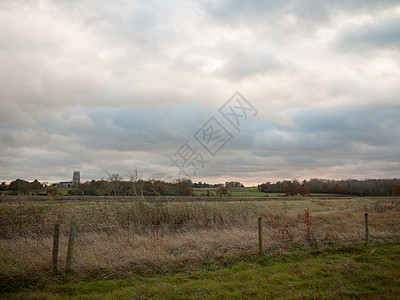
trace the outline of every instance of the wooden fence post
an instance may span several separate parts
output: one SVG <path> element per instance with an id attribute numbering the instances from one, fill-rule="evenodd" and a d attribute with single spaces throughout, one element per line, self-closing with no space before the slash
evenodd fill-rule
<path id="1" fill-rule="evenodd" d="M 368 217 L 368 213 L 365 213 L 365 241 L 368 245 L 369 241 L 369 230 Z"/>
<path id="2" fill-rule="evenodd" d="M 67 271 L 72 271 L 72 262 L 74 246 L 74 242 L 76 229 L 76 222 L 71 222 L 69 237 L 68 242 L 67 259 L 66 263 L 66 267 Z"/>
<path id="3" fill-rule="evenodd" d="M 259 247 L 259 254 L 261 255 L 263 251 L 263 240 L 262 223 L 262 217 L 258 217 L 258 231 Z"/>
<path id="4" fill-rule="evenodd" d="M 57 273 L 58 256 L 59 248 L 59 235 L 60 227 L 59 223 L 56 223 L 54 227 L 53 243 L 52 256 L 52 262 L 53 272 L 56 273 Z"/>

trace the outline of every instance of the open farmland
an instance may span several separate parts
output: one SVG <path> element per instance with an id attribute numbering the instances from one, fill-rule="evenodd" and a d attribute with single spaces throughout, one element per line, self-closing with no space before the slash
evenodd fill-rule
<path id="1" fill-rule="evenodd" d="M 0 269 L 1 287 L 3 291 L 11 291 L 30 286 L 46 286 L 56 276 L 52 272 L 52 249 L 54 224 L 59 222 L 61 229 L 59 263 L 59 274 L 65 274 L 66 252 L 70 222 L 76 222 L 77 228 L 72 271 L 66 278 L 71 281 L 127 278 L 138 275 L 147 276 L 197 271 L 206 268 L 218 269 L 233 261 L 237 261 L 258 254 L 258 217 L 262 217 L 264 253 L 299 247 L 309 249 L 326 249 L 335 245 L 345 246 L 363 243 L 365 238 L 364 212 L 368 210 L 370 243 L 383 242 L 397 242 L 400 237 L 400 213 L 396 208 L 400 198 L 330 198 L 284 197 L 253 201 L 249 199 L 222 198 L 218 201 L 201 201 L 197 198 L 175 199 L 163 198 L 112 198 L 80 200 L 73 198 L 55 200 L 23 198 L 5 198 L 0 206 Z M 311 217 L 304 214 L 305 209 L 309 209 Z"/>

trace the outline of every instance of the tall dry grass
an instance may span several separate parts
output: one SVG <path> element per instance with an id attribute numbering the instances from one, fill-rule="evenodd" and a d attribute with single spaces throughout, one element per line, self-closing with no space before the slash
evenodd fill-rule
<path id="1" fill-rule="evenodd" d="M 257 217 L 262 215 L 264 223 L 264 243 L 266 250 L 277 248 L 297 246 L 323 246 L 333 244 L 344 244 L 362 242 L 364 238 L 364 213 L 358 209 L 320 213 L 311 213 L 311 226 L 307 228 L 303 211 L 295 210 L 283 213 L 276 207 L 277 203 L 270 206 L 247 202 L 231 203 L 208 203 L 204 202 L 182 203 L 85 203 L 53 205 L 22 201 L 18 203 L 0 206 L 0 288 L 4 289 L 31 284 L 45 284 L 53 279 L 51 265 L 52 237 L 55 222 L 61 223 L 61 232 L 59 262 L 60 272 L 64 273 L 65 269 L 69 222 L 76 221 L 78 228 L 74 254 L 73 273 L 67 276 L 72 280 L 126 277 L 135 274 L 162 274 L 180 271 L 192 271 L 203 267 L 216 268 L 243 256 L 256 254 L 258 248 Z M 369 212 L 371 241 L 400 238 L 400 211 L 391 209 L 383 212 Z"/>

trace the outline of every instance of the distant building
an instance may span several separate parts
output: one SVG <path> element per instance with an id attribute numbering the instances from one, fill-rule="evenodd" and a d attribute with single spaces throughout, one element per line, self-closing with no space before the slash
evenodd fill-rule
<path id="1" fill-rule="evenodd" d="M 58 185 L 58 187 L 65 188 L 72 187 L 72 182 L 60 182 Z"/>
<path id="2" fill-rule="evenodd" d="M 73 173 L 72 186 L 74 187 L 78 187 L 80 184 L 80 171 L 74 171 Z"/>
<path id="3" fill-rule="evenodd" d="M 58 187 L 66 188 L 73 187 L 78 187 L 80 184 L 80 171 L 74 171 L 73 173 L 73 177 L 71 182 L 60 182 L 58 185 Z"/>

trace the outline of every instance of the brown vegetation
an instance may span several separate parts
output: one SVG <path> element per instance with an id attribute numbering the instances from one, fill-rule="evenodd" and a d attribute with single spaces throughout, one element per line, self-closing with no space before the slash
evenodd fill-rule
<path id="1" fill-rule="evenodd" d="M 310 195 L 310 192 L 307 186 L 301 186 L 299 189 L 299 194 L 303 196 L 307 196 Z"/>
<path id="2" fill-rule="evenodd" d="M 391 189 L 393 197 L 394 196 L 400 196 L 400 184 L 395 184 L 397 185 L 393 185 Z"/>
<path id="3" fill-rule="evenodd" d="M 32 283 L 43 283 L 51 278 L 51 253 L 53 227 L 56 222 L 61 223 L 60 260 L 60 270 L 64 271 L 68 228 L 70 221 L 76 221 L 78 229 L 73 268 L 73 280 L 87 279 L 120 278 L 134 274 L 165 273 L 198 269 L 207 264 L 223 265 L 227 261 L 246 255 L 252 255 L 257 252 L 257 217 L 262 215 L 264 223 L 264 243 L 267 249 L 278 247 L 291 247 L 295 245 L 324 247 L 323 245 L 356 243 L 364 240 L 364 209 L 369 210 L 371 240 L 398 239 L 400 230 L 400 212 L 390 205 L 383 209 L 373 200 L 366 199 L 362 204 L 357 204 L 357 199 L 347 205 L 345 200 L 292 200 L 289 205 L 280 201 L 258 202 L 241 202 L 145 203 L 109 203 L 81 202 L 65 204 L 36 203 L 22 200 L 18 203 L 1 204 L 0 209 L 0 281 L 3 288 Z M 312 206 L 310 210 L 303 211 L 308 206 Z M 393 203 L 398 203 L 398 199 L 393 198 Z M 315 212 L 324 209 L 320 214 Z"/>

